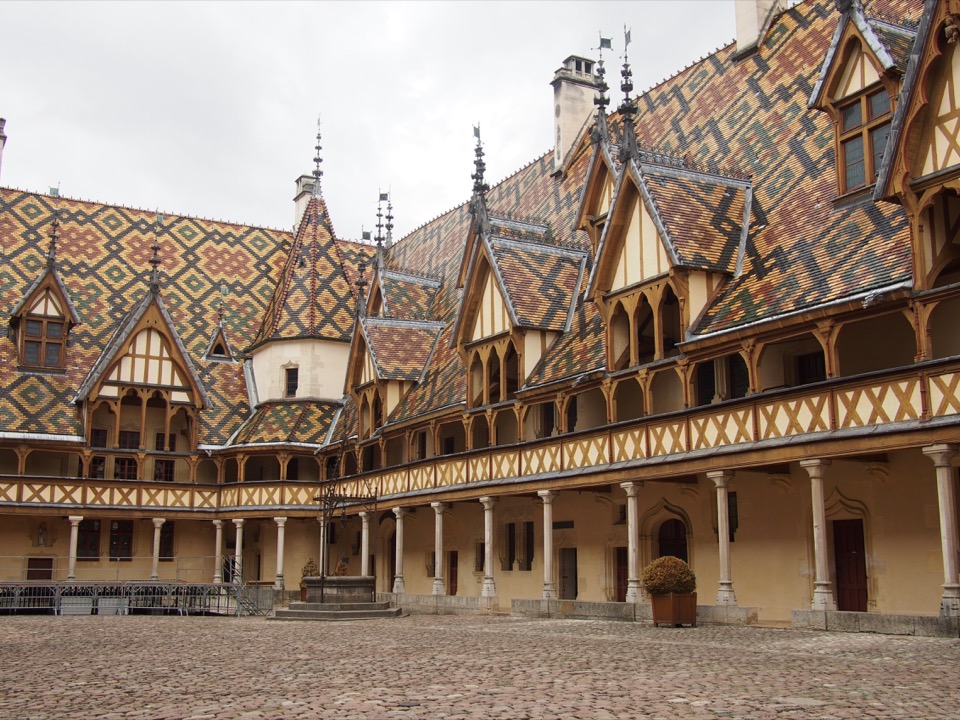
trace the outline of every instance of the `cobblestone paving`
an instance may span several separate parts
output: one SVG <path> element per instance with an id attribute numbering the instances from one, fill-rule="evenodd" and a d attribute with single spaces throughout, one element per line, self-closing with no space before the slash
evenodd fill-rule
<path id="1" fill-rule="evenodd" d="M 194 720 L 274 718 L 749 718 L 753 719 L 914 718 L 960 718 L 960 640 L 820 633 L 794 630 L 705 626 L 675 629 L 596 621 L 529 620 L 516 618 L 411 616 L 399 619 L 341 623 L 276 622 L 267 620 L 159 617 L 6 617 L 0 618 L 0 718 L 190 719 Z"/>

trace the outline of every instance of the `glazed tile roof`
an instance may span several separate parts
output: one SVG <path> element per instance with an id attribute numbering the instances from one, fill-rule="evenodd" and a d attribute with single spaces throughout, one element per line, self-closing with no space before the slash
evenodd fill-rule
<path id="1" fill-rule="evenodd" d="M 384 269 L 379 276 L 380 287 L 383 299 L 384 317 L 410 319 L 429 319 L 440 284 L 438 280 Z"/>
<path id="2" fill-rule="evenodd" d="M 231 440 L 231 445 L 245 445 L 267 443 L 280 443 L 284 444 L 301 443 L 320 445 L 325 442 L 331 425 L 341 405 L 335 402 L 301 401 L 288 401 L 284 402 L 269 402 L 259 406 Z"/>
<path id="3" fill-rule="evenodd" d="M 451 346 L 452 325 L 446 325 L 436 344 L 436 350 L 424 374 L 422 381 L 412 388 L 404 397 L 388 418 L 388 423 L 395 423 L 414 418 L 432 411 L 463 403 L 466 395 L 466 375 L 463 369 L 462 362 L 456 348 Z"/>
<path id="4" fill-rule="evenodd" d="M 434 348 L 442 326 L 437 323 L 430 323 L 389 319 L 363 318 L 361 324 L 367 345 L 376 365 L 378 377 L 382 380 L 399 380 L 414 381 L 419 380 Z"/>
<path id="5" fill-rule="evenodd" d="M 157 213 L 8 189 L 0 189 L 0 314 L 8 317 L 45 266 L 47 237 L 55 208 L 59 206 L 61 228 L 57 251 L 58 272 L 80 322 L 69 331 L 65 372 L 45 375 L 17 372 L 17 349 L 14 337 L 0 340 L 0 424 L 6 431 L 77 436 L 83 434 L 81 414 L 72 399 L 129 310 L 146 292 Z M 208 444 L 223 444 L 249 413 L 246 385 L 240 364 L 201 361 L 201 357 L 218 322 L 218 303 L 224 302 L 224 331 L 232 342 L 253 336 L 258 328 L 291 237 L 287 232 L 166 214 L 159 231 L 160 290 L 172 324 L 196 370 L 210 404 L 200 414 L 200 442 Z"/>
<path id="6" fill-rule="evenodd" d="M 548 353 L 533 371 L 526 385 L 528 387 L 534 387 L 566 379 L 575 378 L 605 368 L 605 334 L 602 319 L 596 305 L 590 301 L 579 304 L 573 316 L 572 323 L 569 331 L 559 337 Z"/>
<path id="7" fill-rule="evenodd" d="M 868 22 L 874 31 L 878 39 L 891 56 L 896 66 L 901 73 L 905 72 L 916 36 L 916 26 L 912 25 L 908 27 L 898 26 L 876 18 L 867 18 Z"/>
<path id="8" fill-rule="evenodd" d="M 489 246 L 491 258 L 503 283 L 508 302 L 515 314 L 518 326 L 560 331 L 566 330 L 577 295 L 586 262 L 586 254 L 527 242 L 517 242 L 496 237 L 491 239 Z"/>
<path id="9" fill-rule="evenodd" d="M 299 338 L 319 338 L 332 340 L 349 341 L 352 333 L 355 308 L 354 288 L 348 280 L 339 246 L 335 238 L 324 201 L 319 197 L 312 197 L 308 204 L 262 324 L 251 345 L 251 350 L 269 340 Z"/>

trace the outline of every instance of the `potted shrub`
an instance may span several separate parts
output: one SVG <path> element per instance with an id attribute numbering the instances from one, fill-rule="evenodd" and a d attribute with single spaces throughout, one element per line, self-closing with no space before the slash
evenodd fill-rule
<path id="1" fill-rule="evenodd" d="M 641 580 L 645 589 L 651 597 L 653 620 L 655 626 L 662 624 L 678 627 L 682 625 L 696 626 L 696 577 L 686 562 L 674 556 L 664 556 L 646 565 L 641 574 Z"/>
<path id="2" fill-rule="evenodd" d="M 304 578 L 309 577 L 316 577 L 320 575 L 318 564 L 310 557 L 307 562 L 303 567 L 301 571 L 300 590 L 300 598 L 301 602 L 306 601 L 307 588 L 304 582 Z"/>

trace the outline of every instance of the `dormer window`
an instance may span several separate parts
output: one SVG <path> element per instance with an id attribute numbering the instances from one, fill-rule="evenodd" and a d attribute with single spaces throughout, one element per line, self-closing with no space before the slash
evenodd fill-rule
<path id="1" fill-rule="evenodd" d="M 70 325 L 75 322 L 75 315 L 64 297 L 55 274 L 50 272 L 21 303 L 10 322 L 17 328 L 19 367 L 30 370 L 62 370 L 66 363 L 66 346 Z"/>
<path id="2" fill-rule="evenodd" d="M 57 369 L 62 368 L 64 359 L 65 329 L 63 319 L 32 318 L 28 316 L 24 325 L 21 350 L 22 365 L 29 367 L 39 367 Z"/>
<path id="3" fill-rule="evenodd" d="M 842 193 L 850 192 L 875 182 L 889 135 L 891 119 L 891 107 L 889 94 L 884 86 L 871 92 L 862 93 L 851 102 L 840 107 L 839 161 L 838 165 Z"/>

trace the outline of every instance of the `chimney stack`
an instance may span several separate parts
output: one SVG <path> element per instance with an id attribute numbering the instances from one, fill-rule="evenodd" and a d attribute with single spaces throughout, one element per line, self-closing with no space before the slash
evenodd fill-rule
<path id="1" fill-rule="evenodd" d="M 0 169 L 2 169 L 2 161 L 3 149 L 5 145 L 7 138 L 6 134 L 4 133 L 4 129 L 6 120 L 4 118 L 0 118 Z"/>
<path id="2" fill-rule="evenodd" d="M 736 38 L 737 46 L 736 55 L 744 55 L 757 48 L 762 41 L 774 16 L 786 8 L 786 0 L 736 0 L 735 4 L 736 24 Z"/>
<path id="3" fill-rule="evenodd" d="M 554 91 L 555 139 L 554 172 L 561 170 L 572 148 L 594 111 L 594 100 L 600 92 L 598 79 L 594 71 L 596 61 L 578 56 L 569 56 L 555 74 L 552 84 Z"/>
<path id="4" fill-rule="evenodd" d="M 295 232 L 302 219 L 310 200 L 314 193 L 315 179 L 312 175 L 304 174 L 297 178 L 296 183 L 296 193 L 294 198 L 295 206 L 294 230 Z"/>

